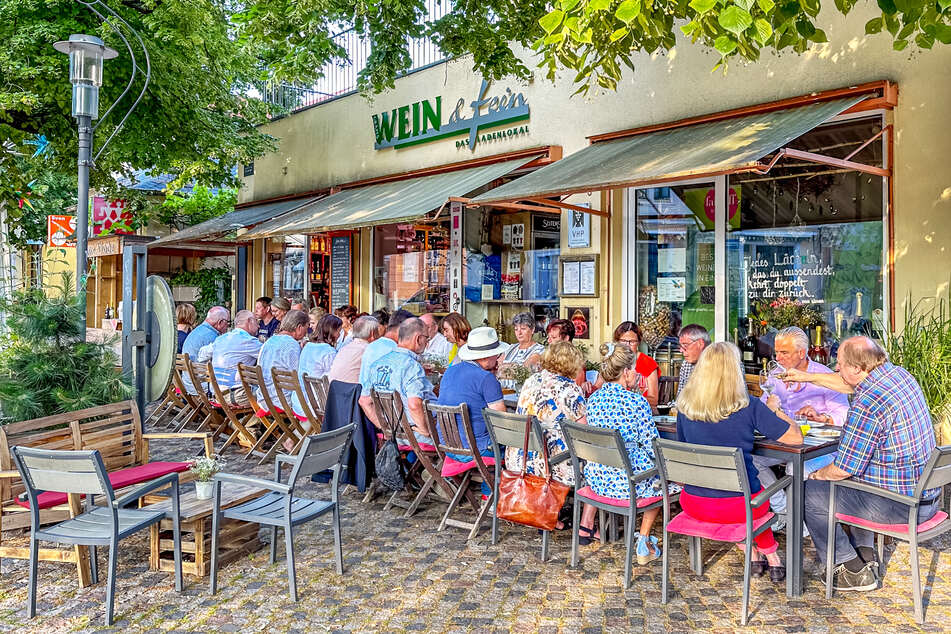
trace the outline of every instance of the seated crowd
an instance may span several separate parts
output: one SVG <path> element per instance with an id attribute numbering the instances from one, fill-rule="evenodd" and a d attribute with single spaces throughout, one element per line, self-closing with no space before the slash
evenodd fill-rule
<path id="1" fill-rule="evenodd" d="M 519 365 L 532 371 L 510 403 L 517 413 L 535 417 L 543 428 L 549 456 L 567 451 L 560 425 L 566 421 L 618 431 L 636 473 L 655 468 L 653 441 L 659 435 L 653 416 L 659 402 L 659 365 L 640 349 L 643 333 L 634 322 L 624 321 L 614 331 L 613 341 L 600 346 L 601 364 L 595 380 L 587 379 L 584 354 L 572 343 L 576 327 L 566 319 L 550 320 L 542 332 L 533 315 L 523 312 L 512 319 L 515 343 L 503 343 L 493 327 L 472 328 L 462 315 L 452 312 L 440 322 L 431 313 L 418 317 L 404 310 L 361 315 L 350 305 L 333 312 L 295 310 L 286 299 L 260 297 L 252 311 L 238 311 L 232 331 L 228 310 L 215 306 L 194 330 L 194 309 L 177 311 L 183 351 L 199 361 L 211 361 L 221 387 L 235 392 L 235 402 L 241 402 L 235 373 L 239 363 L 260 365 L 273 402 L 278 402 L 270 375 L 273 368 L 359 385 L 359 406 L 372 424 L 383 430 L 372 397 L 373 391 L 398 393 L 417 441 L 424 451 L 436 443 L 424 404 L 429 400 L 452 407 L 466 402 L 479 455 L 504 460 L 505 469 L 541 473 L 542 457 L 513 446 L 495 457 L 483 409 L 506 411 L 505 393 L 518 385 L 505 371 Z M 861 590 L 876 588 L 878 565 L 871 534 L 858 528 L 828 536 L 829 481 L 850 478 L 909 496 L 936 442 L 922 390 L 907 371 L 889 363 L 880 345 L 868 337 L 850 337 L 839 344 L 837 372 L 808 358 L 807 334 L 793 326 L 775 335 L 775 355 L 784 372 L 768 379 L 769 387 L 759 399 L 750 396 L 738 348 L 727 342 L 712 343 L 707 330 L 693 323 L 678 330 L 682 356 L 676 400 L 677 440 L 690 443 L 740 448 L 753 497 L 775 482 L 777 463 L 753 455 L 755 434 L 789 445 L 801 444 L 804 436 L 795 418 L 844 428 L 837 453 L 806 463 L 805 524 L 822 559 L 829 539 L 834 540 L 836 589 Z M 745 505 L 739 493 L 686 485 L 678 498 L 685 514 L 703 523 L 732 524 L 745 521 Z M 614 500 L 659 497 L 659 478 L 638 481 L 633 491 L 625 474 L 616 468 L 588 462 L 583 468 L 584 479 L 595 495 Z M 906 520 L 908 507 L 850 488 L 838 500 L 843 512 L 883 524 Z M 752 570 L 777 582 L 786 577 L 772 529 L 756 536 Z M 643 512 L 636 548 L 638 563 L 645 564 L 661 556 L 661 546 L 651 533 L 659 508 Z M 597 538 L 595 506 L 584 505 L 579 528 L 581 545 Z M 552 465 L 553 478 L 575 487 L 575 473 L 567 460 Z M 918 510 L 920 522 L 936 513 L 940 500 L 935 491 Z M 437 358 L 446 369 L 437 390 L 431 381 L 430 363 Z M 780 492 L 770 499 L 773 512 L 784 512 L 786 499 Z M 770 503 L 755 507 L 754 519 L 770 512 Z M 535 339 L 540 331 L 548 338 L 545 346 Z M 287 395 L 299 415 L 297 395 Z"/>

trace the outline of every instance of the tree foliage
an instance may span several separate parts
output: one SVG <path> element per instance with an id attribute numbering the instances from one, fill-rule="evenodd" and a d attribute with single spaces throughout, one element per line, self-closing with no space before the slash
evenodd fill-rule
<path id="1" fill-rule="evenodd" d="M 157 219 L 164 224 L 177 229 L 197 224 L 233 211 L 237 200 L 237 191 L 233 189 L 221 189 L 216 192 L 198 184 L 189 195 L 169 194 L 158 210 Z"/>
<path id="2" fill-rule="evenodd" d="M 86 306 L 72 290 L 72 276 L 63 273 L 58 296 L 48 296 L 40 288 L 21 291 L 9 300 L 2 300 L 2 309 L 7 315 L 7 325 L 10 331 L 0 343 L 0 424 L 24 420 L 111 403 L 131 396 L 132 388 L 116 367 L 118 360 L 109 346 L 101 343 L 79 341 L 80 318 Z"/>

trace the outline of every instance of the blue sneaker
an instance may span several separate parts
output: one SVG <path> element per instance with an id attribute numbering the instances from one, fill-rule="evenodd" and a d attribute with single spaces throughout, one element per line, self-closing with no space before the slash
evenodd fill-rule
<path id="1" fill-rule="evenodd" d="M 658 539 L 653 536 L 645 536 L 639 533 L 636 549 L 637 561 L 639 565 L 644 565 L 661 557 L 662 551 L 658 544 Z"/>

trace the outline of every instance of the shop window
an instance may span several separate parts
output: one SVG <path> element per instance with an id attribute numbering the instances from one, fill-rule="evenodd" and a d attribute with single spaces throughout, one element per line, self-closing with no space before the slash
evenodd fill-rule
<path id="1" fill-rule="evenodd" d="M 517 313 L 529 311 L 540 325 L 557 315 L 559 301 L 558 266 L 561 243 L 561 214 L 540 211 L 514 213 L 488 208 L 467 209 L 464 215 L 464 314 L 472 326 L 491 325 L 498 330 L 503 341 L 515 341 L 510 319 Z"/>
<path id="2" fill-rule="evenodd" d="M 884 328 L 883 219 L 886 186 L 883 177 L 805 162 L 783 162 L 765 175 L 746 174 L 730 178 L 730 220 L 728 224 L 727 252 L 729 283 L 729 325 L 733 337 L 742 343 L 746 365 L 751 372 L 772 356 L 775 329 L 788 325 L 800 325 L 810 336 L 813 358 L 831 362 L 842 339 L 855 334 L 881 335 Z M 823 126 L 790 143 L 790 147 L 843 159 L 882 129 L 880 118 L 841 122 Z M 878 140 L 861 149 L 851 160 L 878 167 L 883 165 L 883 144 Z"/>
<path id="3" fill-rule="evenodd" d="M 301 235 L 287 236 L 284 240 L 283 252 L 280 262 L 280 274 L 275 279 L 280 279 L 280 290 L 279 295 L 288 299 L 293 303 L 303 301 L 307 261 L 306 263 L 307 245 L 306 236 Z"/>
<path id="4" fill-rule="evenodd" d="M 401 308 L 417 314 L 428 312 L 446 314 L 449 303 L 449 230 L 447 221 L 429 224 L 414 224 L 410 223 L 378 226 L 374 228 L 374 298 L 373 309 L 384 307 L 391 311 Z"/>

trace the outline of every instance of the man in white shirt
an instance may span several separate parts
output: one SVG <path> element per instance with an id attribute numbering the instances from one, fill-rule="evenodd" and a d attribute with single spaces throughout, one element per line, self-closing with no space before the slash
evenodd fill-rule
<path id="1" fill-rule="evenodd" d="M 439 324 L 435 316 L 430 313 L 425 313 L 418 318 L 426 325 L 429 343 L 423 353 L 424 356 L 442 357 L 447 360 L 453 345 L 439 331 Z"/>

